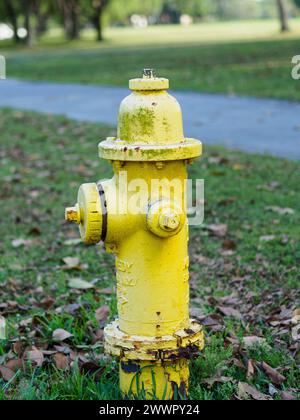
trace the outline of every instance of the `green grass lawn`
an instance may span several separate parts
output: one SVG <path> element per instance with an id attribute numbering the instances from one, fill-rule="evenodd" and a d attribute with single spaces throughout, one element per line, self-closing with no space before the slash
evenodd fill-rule
<path id="1" fill-rule="evenodd" d="M 171 81 L 172 88 L 212 92 L 282 98 L 300 100 L 300 83 L 291 78 L 291 60 L 294 55 L 299 55 L 300 19 L 291 21 L 292 31 L 286 35 L 280 35 L 278 21 L 250 21 L 219 23 L 206 23 L 185 27 L 175 25 L 150 27 L 142 30 L 130 28 L 107 29 L 105 42 L 99 45 L 91 39 L 91 31 L 84 32 L 82 40 L 71 43 L 63 41 L 60 32 L 54 30 L 33 49 L 28 51 L 23 48 L 15 49 L 7 43 L 0 44 L 0 50 L 7 58 L 7 73 L 9 77 L 55 81 L 127 86 L 128 79 L 139 76 L 143 68 L 150 67 L 157 69 L 158 75 L 168 77 Z"/>
<path id="2" fill-rule="evenodd" d="M 8 340 L 0 340 L 0 399 L 119 399 L 117 362 L 103 355 L 102 329 L 104 324 L 116 315 L 115 282 L 113 257 L 105 253 L 102 246 L 85 246 L 78 241 L 78 229 L 64 222 L 64 207 L 73 204 L 80 184 L 111 176 L 110 166 L 97 158 L 97 142 L 116 130 L 100 125 L 75 122 L 62 118 L 2 109 L 0 113 L 0 128 L 2 133 L 1 166 L 1 208 L 0 235 L 1 239 L 0 314 L 6 318 L 8 325 Z M 297 398 L 299 387 L 296 324 L 299 319 L 299 303 L 300 215 L 299 200 L 300 168 L 298 163 L 272 157 L 251 155 L 235 151 L 205 147 L 203 157 L 190 167 L 191 178 L 205 178 L 205 224 L 191 229 L 190 252 L 191 313 L 204 324 L 207 339 L 205 351 L 193 364 L 191 375 L 191 399 L 228 399 L 249 397 L 283 399 Z M 68 281 L 73 278 L 81 278 L 93 284 L 93 288 L 84 290 L 69 288 Z M 63 341 L 54 341 L 53 332 L 60 327 L 73 335 Z M 252 386 L 251 391 L 245 387 L 245 382 Z"/>

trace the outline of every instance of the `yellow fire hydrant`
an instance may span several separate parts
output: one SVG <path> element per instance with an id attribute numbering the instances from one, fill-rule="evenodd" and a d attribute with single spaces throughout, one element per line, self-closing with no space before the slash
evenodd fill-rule
<path id="1" fill-rule="evenodd" d="M 80 185 L 77 205 L 66 209 L 66 220 L 77 222 L 84 242 L 89 244 L 104 241 L 107 251 L 116 254 L 118 318 L 104 329 L 106 352 L 120 358 L 120 387 L 123 395 L 132 398 L 137 396 L 148 399 L 170 399 L 187 395 L 189 374 L 188 360 L 197 355 L 205 344 L 201 325 L 189 318 L 188 225 L 186 210 L 186 197 L 187 163 L 201 155 L 202 147 L 200 141 L 184 138 L 181 109 L 176 99 L 166 92 L 169 86 L 168 79 L 156 77 L 153 71 L 146 69 L 142 78 L 129 80 L 129 87 L 133 92 L 121 102 L 119 112 L 117 138 L 108 138 L 99 144 L 99 156 L 110 161 L 113 166 L 114 174 L 113 179 Z"/>

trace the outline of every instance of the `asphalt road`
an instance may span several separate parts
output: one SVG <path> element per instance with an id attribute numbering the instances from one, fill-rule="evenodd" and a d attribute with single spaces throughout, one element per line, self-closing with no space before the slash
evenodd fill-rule
<path id="1" fill-rule="evenodd" d="M 262 99 L 247 97 L 237 97 L 215 94 L 205 94 L 186 91 L 172 91 L 183 108 L 185 136 L 199 138 L 204 144 L 219 144 L 246 151 L 271 154 L 292 159 L 300 159 L 300 103 L 270 99 Z M 100 122 L 116 125 L 118 107 L 121 99 L 129 93 L 128 89 L 117 87 L 97 86 L 74 84 L 65 84 L 8 79 L 0 81 L 0 107 L 8 107 L 45 113 L 62 114 L 77 120 Z"/>

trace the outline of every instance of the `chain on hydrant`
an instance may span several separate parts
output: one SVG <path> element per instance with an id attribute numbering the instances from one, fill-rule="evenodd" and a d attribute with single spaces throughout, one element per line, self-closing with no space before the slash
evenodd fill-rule
<path id="1" fill-rule="evenodd" d="M 184 138 L 181 109 L 176 99 L 166 92 L 170 81 L 155 76 L 152 70 L 145 70 L 142 78 L 130 80 L 129 85 L 132 93 L 122 101 L 119 111 L 117 137 L 107 139 L 99 144 L 99 156 L 110 161 L 113 165 L 114 175 L 112 179 L 83 185 L 79 188 L 77 205 L 66 209 L 66 219 L 78 223 L 83 242 L 95 244 L 103 240 L 107 251 L 115 253 L 117 285 L 118 319 L 107 326 L 104 331 L 106 352 L 120 358 L 120 388 L 124 396 L 145 398 L 170 399 L 187 395 L 189 375 L 188 359 L 197 355 L 204 345 L 202 326 L 189 318 L 188 249 L 188 225 L 186 211 L 186 196 L 187 162 L 201 155 L 202 149 L 200 141 Z"/>

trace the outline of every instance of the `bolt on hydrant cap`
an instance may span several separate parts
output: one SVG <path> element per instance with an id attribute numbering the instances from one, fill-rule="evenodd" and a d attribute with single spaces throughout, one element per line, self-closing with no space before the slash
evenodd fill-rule
<path id="1" fill-rule="evenodd" d="M 169 88 L 169 80 L 165 78 L 162 78 L 156 77 L 155 71 L 152 69 L 144 69 L 143 72 L 143 77 L 141 78 L 131 79 L 129 82 L 129 87 L 131 90 L 138 91 L 146 91 L 165 90 Z"/>

